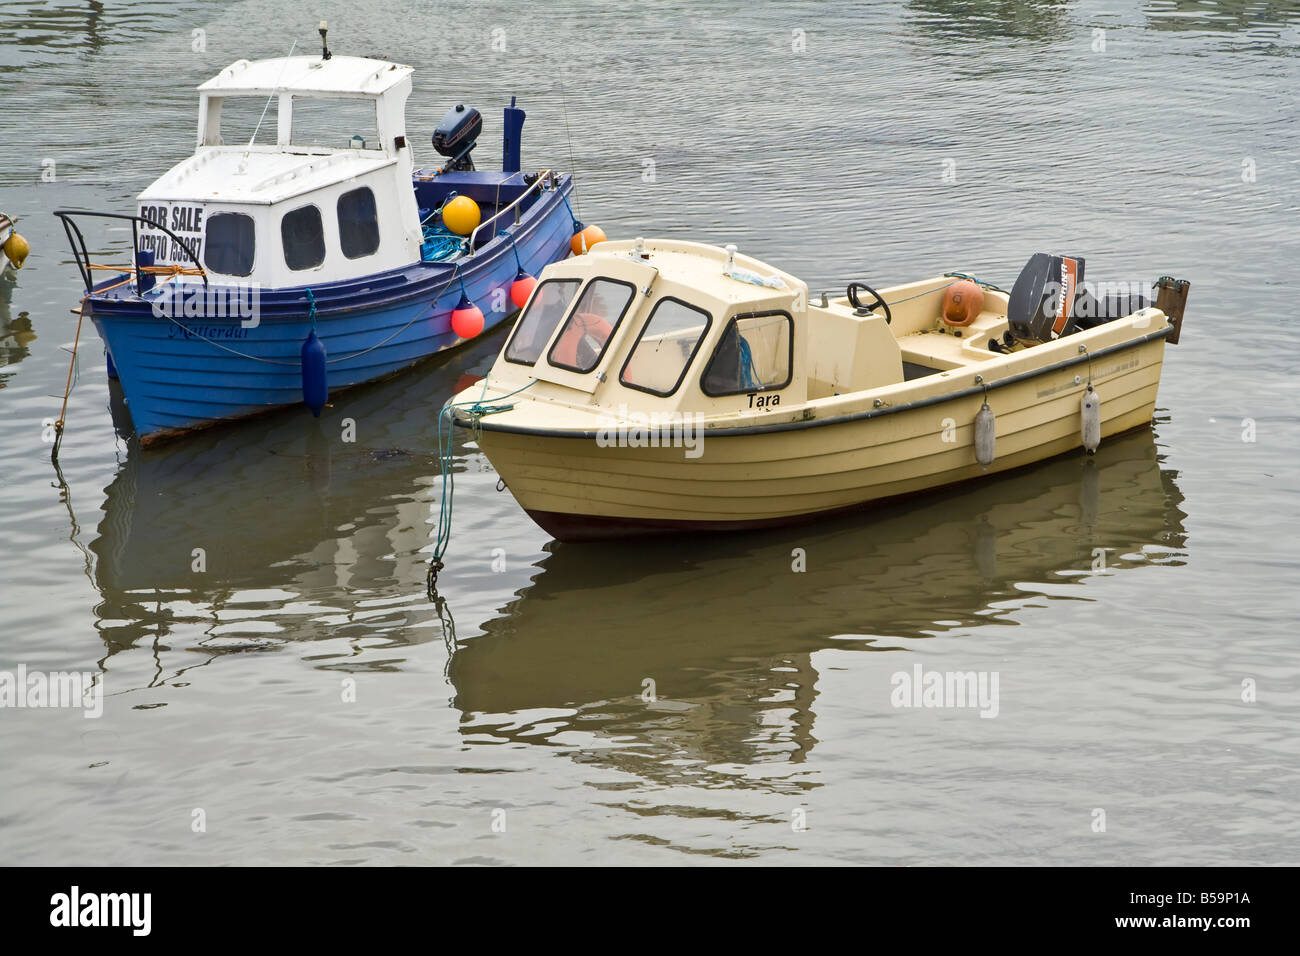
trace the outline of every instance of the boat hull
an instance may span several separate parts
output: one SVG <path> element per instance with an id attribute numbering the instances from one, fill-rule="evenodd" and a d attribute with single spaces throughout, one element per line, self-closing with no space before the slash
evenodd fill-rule
<path id="1" fill-rule="evenodd" d="M 496 241 L 463 267 L 420 263 L 399 271 L 338 284 L 311 287 L 317 314 L 306 308 L 306 288 L 261 292 L 257 324 L 239 318 L 156 315 L 151 302 L 117 291 L 87 296 L 84 308 L 104 342 L 122 386 L 135 434 L 147 445 L 206 427 L 303 402 L 302 344 L 314 329 L 326 349 L 329 393 L 385 377 L 466 341 L 451 329 L 451 313 L 465 293 L 484 313 L 484 333 L 508 319 L 515 311 L 507 292 L 521 264 L 531 275 L 568 254 L 573 222 L 560 196 L 571 189 L 567 182 L 560 192 L 546 194 L 548 203 L 514 235 L 519 261 L 509 242 Z M 103 284 L 105 289 L 126 278 L 120 276 Z"/>
<path id="2" fill-rule="evenodd" d="M 553 537 L 568 541 L 687 531 L 725 531 L 795 524 L 1029 465 L 1081 448 L 1080 402 L 1088 374 L 1085 360 L 1061 363 L 1007 383 L 990 383 L 987 399 L 997 415 L 995 460 L 986 468 L 974 459 L 974 419 L 986 397 L 983 388 L 835 419 L 791 422 L 770 428 L 706 427 L 697 458 L 686 457 L 681 447 L 602 447 L 594 437 L 495 426 L 489 416 L 480 422 L 480 445 L 523 508 Z M 1103 439 L 1149 424 L 1154 415 L 1166 329 L 1095 354 L 1093 381 L 1100 396 Z"/>

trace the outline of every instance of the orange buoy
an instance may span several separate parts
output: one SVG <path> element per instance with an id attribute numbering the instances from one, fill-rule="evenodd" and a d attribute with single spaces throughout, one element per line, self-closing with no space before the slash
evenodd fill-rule
<path id="1" fill-rule="evenodd" d="M 461 339 L 472 339 L 482 332 L 486 320 L 481 310 L 468 299 L 466 295 L 462 294 L 461 300 L 451 314 L 450 325 L 454 334 Z"/>
<path id="2" fill-rule="evenodd" d="M 518 308 L 523 308 L 527 302 L 537 284 L 537 279 L 525 273 L 521 267 L 511 284 L 509 293 L 512 303 Z"/>
<path id="3" fill-rule="evenodd" d="M 980 286 L 971 280 L 963 279 L 948 286 L 944 294 L 941 312 L 943 321 L 948 325 L 954 327 L 962 327 L 970 325 L 983 310 L 984 294 Z"/>
<path id="4" fill-rule="evenodd" d="M 573 255 L 583 255 L 596 244 L 607 239 L 606 233 L 597 225 L 589 225 L 574 234 L 571 240 L 571 250 Z"/>

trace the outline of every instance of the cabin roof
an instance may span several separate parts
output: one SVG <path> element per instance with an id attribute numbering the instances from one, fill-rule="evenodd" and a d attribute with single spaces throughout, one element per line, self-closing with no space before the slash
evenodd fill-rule
<path id="1" fill-rule="evenodd" d="M 239 60 L 224 69 L 216 76 L 200 85 L 197 89 L 203 93 L 234 95 L 280 92 L 295 92 L 327 94 L 357 94 L 378 96 L 400 83 L 412 74 L 412 67 L 377 59 L 334 55 L 328 61 L 316 56 L 285 57 L 254 61 Z"/>
<path id="2" fill-rule="evenodd" d="M 356 150 L 293 152 L 276 147 L 244 147 L 227 146 L 203 148 L 195 155 L 179 163 L 139 194 L 139 200 L 177 200 L 269 204 L 348 179 L 355 178 L 393 164 L 397 161 L 380 152 Z"/>
<path id="3" fill-rule="evenodd" d="M 737 252 L 734 264 L 736 270 L 751 273 L 765 278 L 776 277 L 784 281 L 784 288 L 774 288 L 737 279 L 726 273 L 728 254 L 725 249 L 708 244 L 672 239 L 644 239 L 644 250 L 648 257 L 641 261 L 635 254 L 635 242 L 628 240 L 603 241 L 588 252 L 590 271 L 617 276 L 617 262 L 640 261 L 656 268 L 662 278 L 690 288 L 699 296 L 707 297 L 724 304 L 748 303 L 756 310 L 785 307 L 801 289 L 806 295 L 807 286 L 801 279 L 754 258 Z M 582 263 L 580 257 L 568 262 Z"/>

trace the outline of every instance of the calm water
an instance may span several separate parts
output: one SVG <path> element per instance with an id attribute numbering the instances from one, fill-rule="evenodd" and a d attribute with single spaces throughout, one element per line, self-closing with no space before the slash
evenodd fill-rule
<path id="1" fill-rule="evenodd" d="M 500 4 L 250 3 L 7 3 L 0 16 L 0 209 L 18 217 L 35 250 L 16 284 L 0 284 L 0 669 L 102 671 L 107 698 L 98 721 L 73 710 L 0 710 L 0 861 L 27 863 L 601 863 L 766 862 L 1191 864 L 1300 862 L 1300 755 L 1295 266 L 1300 195 L 1300 3 L 1152 0 L 762 6 L 643 2 L 618 9 L 561 0 L 525 17 Z M 418 68 L 407 123 L 421 160 L 440 114 L 461 100 L 485 110 L 484 166 L 499 157 L 499 105 L 514 92 L 528 111 L 524 163 L 574 169 L 581 215 L 614 236 L 669 235 L 732 243 L 829 289 L 859 278 L 878 286 L 960 269 L 1006 286 L 1035 250 L 1082 253 L 1090 278 L 1149 279 L 1168 271 L 1193 281 L 1183 344 L 1169 349 L 1154 428 L 983 486 L 795 531 L 652 545 L 557 546 L 528 521 L 471 443 L 459 436 L 455 532 L 436 608 L 423 589 L 437 477 L 435 415 L 462 375 L 486 371 L 502 337 L 337 399 L 317 423 L 301 409 L 146 452 L 114 434 L 111 391 L 93 331 L 84 345 L 58 476 L 41 432 L 60 407 L 80 285 L 50 210 L 66 206 L 131 211 L 134 195 L 192 147 L 197 84 L 233 60 L 314 51 L 316 18 L 328 17 L 335 51 L 387 56 Z M 893 707 L 892 675 L 914 669 L 997 673 L 998 713 Z M 342 417 L 358 422 L 357 444 L 340 442 Z M 206 572 L 191 571 L 192 549 L 206 549 Z"/>

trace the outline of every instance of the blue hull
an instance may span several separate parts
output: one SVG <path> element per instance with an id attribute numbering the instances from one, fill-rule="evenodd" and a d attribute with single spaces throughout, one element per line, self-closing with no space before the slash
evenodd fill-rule
<path id="1" fill-rule="evenodd" d="M 330 393 L 389 375 L 466 341 L 451 331 L 450 318 L 464 291 L 485 315 L 484 333 L 503 322 L 515 311 L 508 292 L 519 266 L 510 242 L 499 238 L 457 265 L 453 263 L 422 263 L 359 280 L 310 287 L 317 314 L 310 319 L 307 287 L 261 291 L 259 324 L 245 329 L 238 318 L 156 317 L 150 303 L 135 296 L 129 284 L 108 290 L 123 277 L 107 281 L 87 299 L 88 314 L 105 343 L 122 386 L 136 433 L 144 443 L 303 401 L 301 347 L 314 326 L 328 353 L 327 376 Z M 544 193 L 514 232 L 515 244 L 524 269 L 535 277 L 544 266 L 567 256 L 573 231 L 571 216 L 561 197 L 572 190 L 567 178 L 558 192 Z"/>

